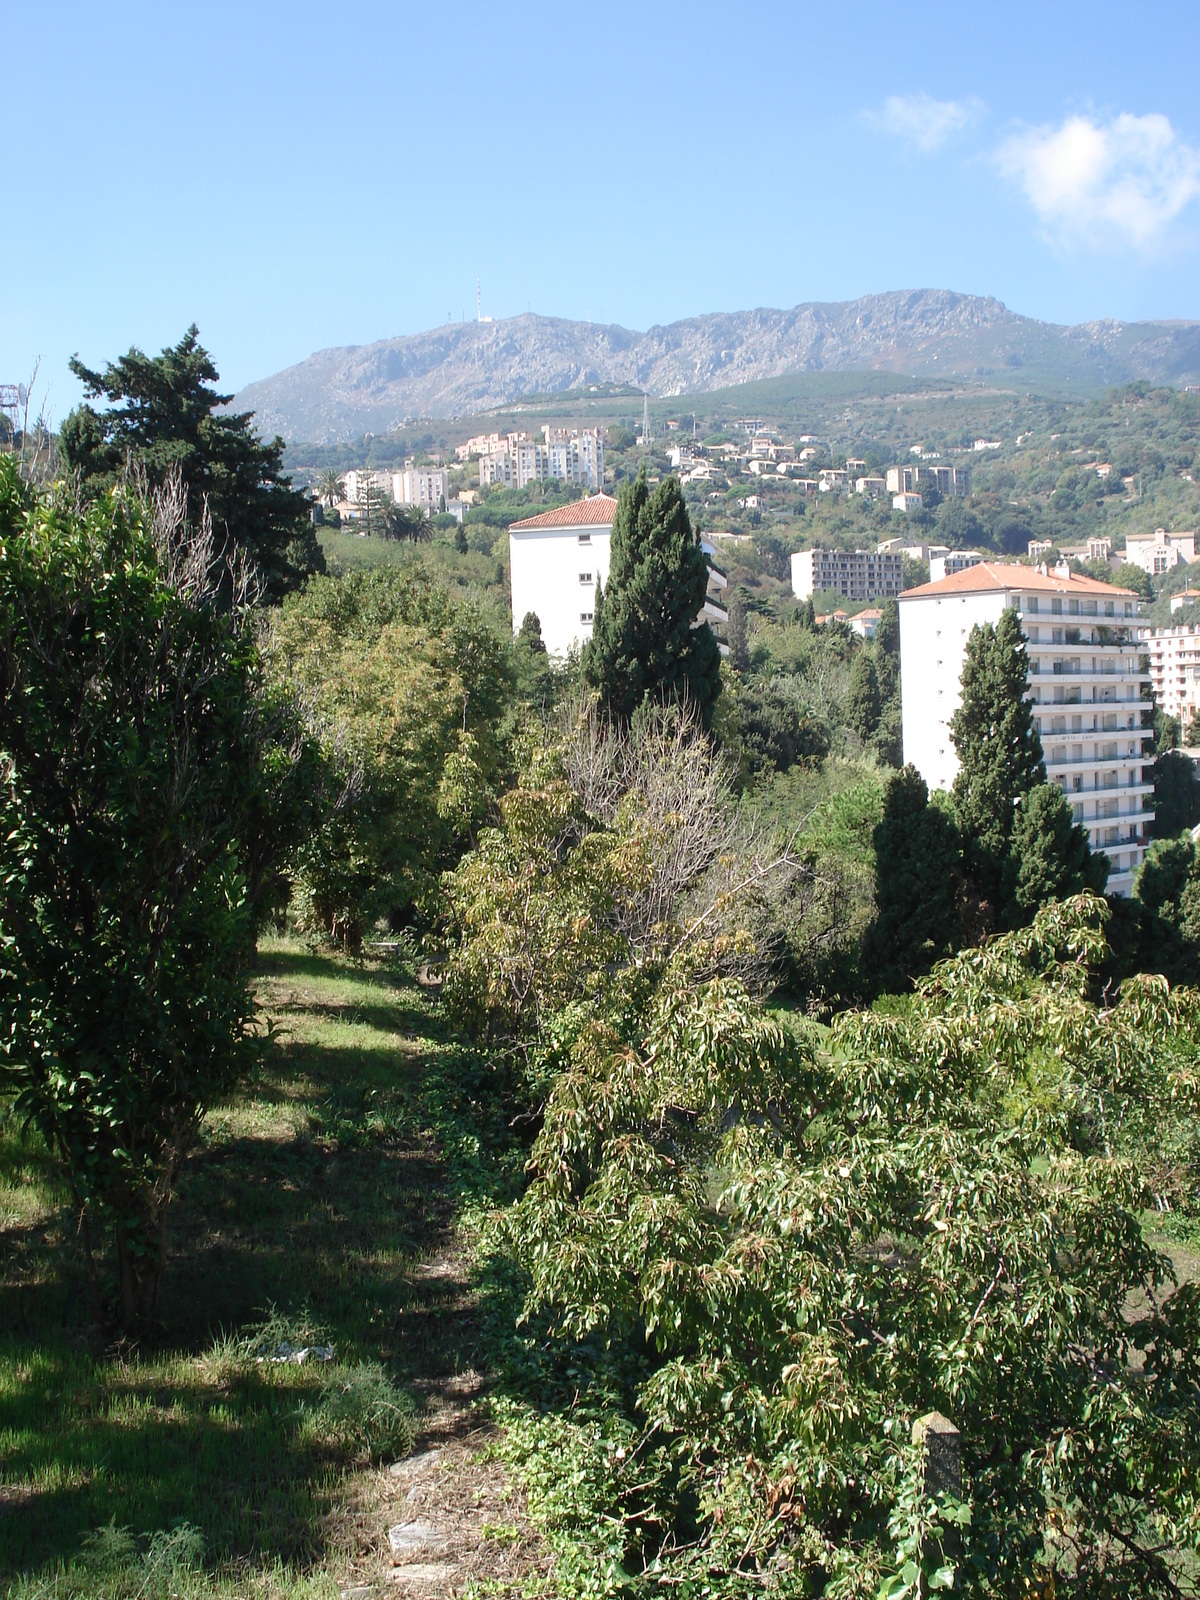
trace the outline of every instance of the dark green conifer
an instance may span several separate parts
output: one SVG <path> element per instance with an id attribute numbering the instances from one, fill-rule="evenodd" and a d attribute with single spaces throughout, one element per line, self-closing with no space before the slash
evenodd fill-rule
<path id="1" fill-rule="evenodd" d="M 1028 663 L 1024 638 L 1016 611 L 1009 609 L 996 625 L 977 625 L 969 636 L 961 680 L 962 699 L 950 726 L 960 768 L 953 785 L 955 811 L 963 837 L 965 861 L 981 892 L 998 908 L 1004 888 L 1003 880 L 1018 800 L 1046 780 L 1043 754 L 1027 694 Z"/>
<path id="2" fill-rule="evenodd" d="M 643 468 L 636 480 L 622 487 L 613 526 L 609 578 L 603 592 L 597 584 L 592 637 L 583 651 L 584 675 L 616 718 L 626 722 L 646 699 L 687 700 L 708 727 L 720 689 L 720 657 L 716 640 L 708 624 L 693 625 L 703 606 L 708 584 L 707 562 L 691 526 L 678 480 L 671 477 L 651 492 Z"/>

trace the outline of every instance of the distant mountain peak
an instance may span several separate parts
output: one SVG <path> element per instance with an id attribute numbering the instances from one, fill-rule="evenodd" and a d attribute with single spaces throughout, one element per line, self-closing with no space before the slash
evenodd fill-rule
<path id="1" fill-rule="evenodd" d="M 701 315 L 640 331 L 531 313 L 494 321 L 450 323 L 418 334 L 316 352 L 304 361 L 242 389 L 233 404 L 255 413 L 262 433 L 310 443 L 331 443 L 394 430 L 418 418 L 452 418 L 483 412 L 530 395 L 565 392 L 596 384 L 630 384 L 660 399 L 800 372 L 870 370 L 1011 384 L 1019 370 L 1022 383 L 1080 393 L 1142 378 L 1169 384 L 1200 381 L 1200 322 L 1124 323 L 1105 318 L 1068 328 L 1021 316 L 996 299 L 934 288 L 872 294 L 849 302 L 810 302 L 785 310 L 769 308 Z"/>

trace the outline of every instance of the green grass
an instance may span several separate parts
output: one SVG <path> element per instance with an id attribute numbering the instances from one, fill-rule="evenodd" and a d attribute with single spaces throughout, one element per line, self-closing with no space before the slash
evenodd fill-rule
<path id="1" fill-rule="evenodd" d="M 160 1329 L 135 1344 L 109 1343 L 90 1326 L 71 1218 L 54 1164 L 7 1119 L 0 1140 L 0 1594 L 244 1593 L 250 1575 L 268 1595 L 336 1594 L 330 1578 L 351 1537 L 345 1511 L 373 1460 L 402 1452 L 412 1431 L 410 1385 L 468 1363 L 476 1330 L 439 1314 L 436 1293 L 410 1275 L 420 1259 L 447 1247 L 467 1173 L 481 1201 L 511 1185 L 507 1130 L 486 1069 L 447 1039 L 435 1007 L 406 974 L 369 961 L 360 965 L 277 940 L 262 950 L 259 990 L 280 1035 L 266 1069 L 246 1092 L 210 1112 L 172 1213 L 172 1261 L 164 1284 Z M 259 1365 L 247 1333 L 274 1309 L 282 1320 L 270 1331 L 334 1344 L 333 1364 Z"/>

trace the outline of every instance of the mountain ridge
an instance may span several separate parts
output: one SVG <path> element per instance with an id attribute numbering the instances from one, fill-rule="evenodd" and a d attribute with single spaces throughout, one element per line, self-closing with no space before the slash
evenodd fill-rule
<path id="1" fill-rule="evenodd" d="M 920 377 L 954 378 L 1080 393 L 1140 379 L 1169 384 L 1200 381 L 1200 322 L 1182 320 L 1130 323 L 1105 318 L 1070 326 L 1046 323 L 1015 313 L 994 297 L 926 289 L 870 295 L 846 302 L 807 302 L 786 310 L 770 308 L 703 314 L 641 331 L 531 313 L 492 322 L 463 322 L 362 345 L 332 347 L 240 390 L 231 405 L 255 414 L 261 432 L 308 443 L 338 443 L 370 432 L 387 433 L 420 418 L 453 419 L 490 410 L 531 395 L 575 391 L 592 385 L 628 384 L 661 399 L 802 372 L 880 370 Z"/>

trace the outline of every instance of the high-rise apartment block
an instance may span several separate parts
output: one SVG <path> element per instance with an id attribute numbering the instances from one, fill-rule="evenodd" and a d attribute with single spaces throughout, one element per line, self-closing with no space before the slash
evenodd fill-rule
<path id="1" fill-rule="evenodd" d="M 1149 683 L 1136 630 L 1136 594 L 1091 579 L 1014 564 L 986 562 L 900 596 L 902 714 L 904 759 L 917 767 L 931 789 L 950 789 L 959 766 L 949 727 L 961 700 L 961 676 L 968 640 L 975 624 L 997 623 L 1006 609 L 1016 609 L 1028 642 L 1029 693 L 1045 759 L 1048 781 L 1059 784 L 1093 849 L 1104 850 L 1110 861 L 1109 892 L 1127 895 L 1147 847 L 1153 787 L 1148 770 L 1150 730 L 1143 728 L 1142 688 Z"/>
<path id="2" fill-rule="evenodd" d="M 817 593 L 831 590 L 850 600 L 868 600 L 898 596 L 903 586 L 903 554 L 898 552 L 837 551 L 817 548 L 794 553 L 791 558 L 792 591 L 798 598 L 810 598 Z"/>
<path id="3" fill-rule="evenodd" d="M 574 430 L 558 429 L 545 425 L 541 441 L 517 431 L 504 436 L 492 436 L 486 441 L 488 448 L 479 454 L 480 484 L 522 488 L 531 482 L 554 480 L 572 483 L 595 491 L 603 488 L 603 442 L 597 429 Z"/>
<path id="4" fill-rule="evenodd" d="M 1193 716 L 1200 712 L 1200 624 L 1191 623 L 1141 631 L 1141 646 L 1148 659 L 1155 704 L 1167 715 L 1180 718 L 1185 732 Z"/>

